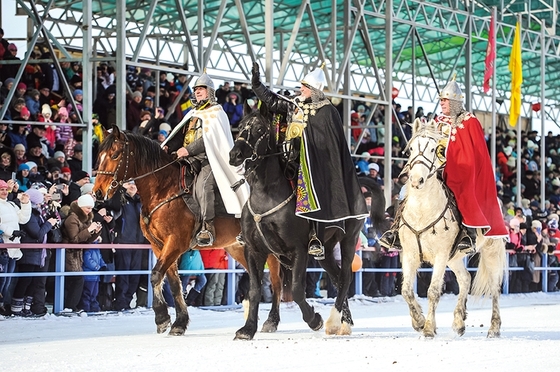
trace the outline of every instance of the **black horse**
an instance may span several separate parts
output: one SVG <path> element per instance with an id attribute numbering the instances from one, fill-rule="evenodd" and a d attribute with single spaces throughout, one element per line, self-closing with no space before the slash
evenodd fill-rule
<path id="1" fill-rule="evenodd" d="M 260 110 L 245 115 L 239 126 L 241 130 L 230 153 L 230 165 L 244 167 L 245 177 L 251 188 L 250 196 L 242 212 L 241 221 L 243 235 L 246 242 L 245 253 L 250 280 L 249 299 L 249 309 L 245 325 L 236 332 L 235 339 L 252 339 L 257 330 L 259 300 L 261 296 L 261 286 L 266 258 L 271 253 L 277 257 L 284 266 L 291 269 L 293 299 L 299 306 L 305 321 L 313 331 L 323 328 L 323 319 L 306 300 L 305 291 L 305 280 L 308 257 L 308 247 L 310 228 L 308 221 L 295 215 L 296 198 L 292 184 L 285 176 L 286 170 L 276 138 L 276 127 L 265 106 L 262 102 Z M 351 266 L 359 234 L 364 225 L 364 220 L 348 219 L 345 225 L 345 232 L 337 228 L 326 229 L 324 242 L 325 250 L 325 259 L 318 262 L 329 275 L 338 291 L 338 295 L 326 325 L 326 334 L 347 335 L 351 333 L 352 319 L 347 300 L 347 294 L 352 278 Z M 341 268 L 335 261 L 333 249 L 340 242 L 341 258 Z M 375 224 L 383 220 L 383 210 L 375 218 Z"/>

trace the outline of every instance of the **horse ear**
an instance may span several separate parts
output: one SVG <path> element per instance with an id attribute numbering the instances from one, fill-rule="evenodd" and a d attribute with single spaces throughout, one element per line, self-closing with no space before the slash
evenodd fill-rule
<path id="1" fill-rule="evenodd" d="M 438 127 L 438 123 L 434 120 L 432 119 L 425 125 L 428 127 L 432 130 L 435 131 L 437 131 Z"/>
<path id="2" fill-rule="evenodd" d="M 111 129 L 111 133 L 114 137 L 119 138 L 121 138 L 122 137 L 122 133 L 118 127 L 117 125 L 113 124 Z"/>
<path id="3" fill-rule="evenodd" d="M 425 124 L 418 118 L 416 118 L 412 125 L 413 134 L 421 130 L 421 129 Z"/>
<path id="4" fill-rule="evenodd" d="M 252 111 L 252 109 L 250 105 L 245 101 L 243 105 L 243 116 L 245 116 L 251 113 Z"/>

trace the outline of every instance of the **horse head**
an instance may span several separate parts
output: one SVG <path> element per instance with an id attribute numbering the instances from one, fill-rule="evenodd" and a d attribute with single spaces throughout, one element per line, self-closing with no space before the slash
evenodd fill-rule
<path id="1" fill-rule="evenodd" d="M 406 149 L 410 153 L 408 161 L 404 168 L 404 171 L 408 170 L 409 180 L 410 186 L 418 189 L 422 188 L 427 180 L 435 174 L 441 165 L 438 156 L 438 147 L 443 136 L 438 130 L 438 124 L 433 120 L 427 123 L 417 119 L 413 124 L 413 135 Z"/>
<path id="2" fill-rule="evenodd" d="M 273 143 L 275 139 L 268 110 L 265 104 L 261 102 L 259 110 L 251 111 L 245 103 L 244 116 L 239 125 L 240 131 L 238 136 L 234 143 L 234 145 L 230 152 L 229 164 L 236 167 L 245 166 L 246 170 L 256 166 L 260 160 L 274 148 Z"/>
<path id="3" fill-rule="evenodd" d="M 119 130 L 117 126 L 113 124 L 112 131 L 108 132 L 100 146 L 98 158 L 98 169 L 93 191 L 98 199 L 100 200 L 112 197 L 117 188 L 121 185 L 126 176 L 126 171 L 129 161 L 127 152 L 129 144 L 125 133 Z"/>

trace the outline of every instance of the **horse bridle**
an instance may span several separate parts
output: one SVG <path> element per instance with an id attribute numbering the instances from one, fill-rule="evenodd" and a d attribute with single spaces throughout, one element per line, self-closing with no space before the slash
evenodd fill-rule
<path id="1" fill-rule="evenodd" d="M 436 174 L 437 174 L 438 167 L 436 165 L 437 152 L 434 152 L 434 155 L 432 159 L 429 159 L 425 154 L 428 145 L 427 142 L 423 149 L 420 148 L 420 144 L 418 142 L 418 154 L 413 158 L 408 160 L 408 161 L 403 168 L 403 170 L 401 173 L 411 170 L 415 165 L 419 164 L 425 166 L 429 171 L 427 178 L 430 178 Z M 421 134 L 416 136 L 409 141 L 409 145 L 405 149 L 406 152 L 410 147 L 413 142 L 414 138 L 419 137 L 427 138 L 431 141 L 438 141 L 435 139 L 430 137 L 425 134 Z"/>
<path id="2" fill-rule="evenodd" d="M 123 147 L 120 154 L 119 153 L 120 158 L 116 168 L 114 172 L 108 171 L 98 170 L 96 174 L 101 175 L 112 176 L 113 178 L 106 193 L 108 196 L 110 189 L 116 189 L 126 183 L 133 181 L 135 181 L 154 174 L 180 160 L 180 158 L 175 159 L 169 163 L 162 166 L 145 174 L 135 177 L 131 178 L 127 178 L 127 175 L 129 167 L 129 158 L 135 154 L 133 152 L 128 150 L 129 146 L 129 140 L 117 140 L 116 143 L 124 143 Z M 118 175 L 120 168 L 123 163 L 123 158 L 126 154 L 126 160 L 124 164 L 124 172 L 122 180 L 118 181 Z M 116 157 L 110 157 L 114 160 L 116 160 Z"/>

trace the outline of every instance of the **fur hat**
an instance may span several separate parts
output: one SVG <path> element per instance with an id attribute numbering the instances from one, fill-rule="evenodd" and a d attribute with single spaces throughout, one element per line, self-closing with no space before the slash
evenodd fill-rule
<path id="1" fill-rule="evenodd" d="M 93 208 L 95 206 L 95 202 L 92 196 L 88 194 L 84 194 L 77 199 L 77 205 L 82 208 L 85 207 Z"/>

